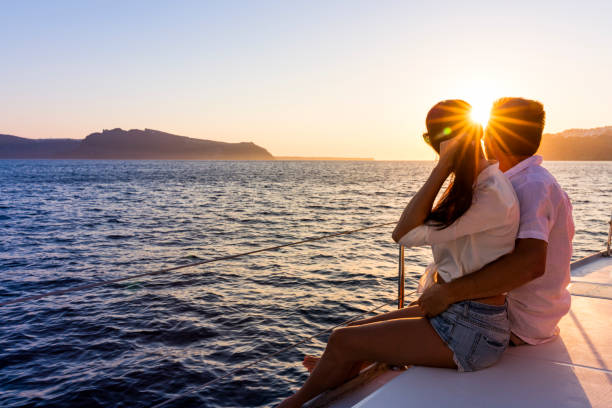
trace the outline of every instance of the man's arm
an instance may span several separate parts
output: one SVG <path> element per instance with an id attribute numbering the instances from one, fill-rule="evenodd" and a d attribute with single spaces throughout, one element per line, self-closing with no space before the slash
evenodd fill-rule
<path id="1" fill-rule="evenodd" d="M 460 301 L 493 296 L 507 292 L 543 275 L 545 270 L 547 251 L 547 242 L 539 239 L 517 239 L 514 251 L 487 265 L 478 271 L 461 277 L 449 283 L 436 284 L 426 290 L 417 302 L 425 313 L 429 316 L 434 316 L 444 311 L 452 304 Z"/>

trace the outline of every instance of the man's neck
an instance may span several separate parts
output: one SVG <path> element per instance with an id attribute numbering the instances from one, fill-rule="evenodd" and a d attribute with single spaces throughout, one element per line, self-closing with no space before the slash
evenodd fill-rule
<path id="1" fill-rule="evenodd" d="M 499 167 L 502 172 L 506 172 L 507 171 L 522 161 L 530 157 L 531 156 L 520 156 L 506 155 L 502 155 L 504 156 L 498 158 L 499 160 Z"/>

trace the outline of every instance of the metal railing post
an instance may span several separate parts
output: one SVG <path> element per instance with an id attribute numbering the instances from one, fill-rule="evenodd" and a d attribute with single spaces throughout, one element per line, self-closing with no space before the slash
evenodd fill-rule
<path id="1" fill-rule="evenodd" d="M 398 283 L 398 309 L 402 309 L 404 305 L 404 292 L 405 280 L 404 257 L 404 246 L 400 244 L 399 249 L 399 255 L 398 266 L 399 270 Z"/>
<path id="2" fill-rule="evenodd" d="M 607 256 L 611 256 L 612 254 L 611 250 L 612 232 L 612 215 L 611 213 L 611 218 L 609 222 L 609 230 L 607 242 L 607 248 L 606 250 Z"/>

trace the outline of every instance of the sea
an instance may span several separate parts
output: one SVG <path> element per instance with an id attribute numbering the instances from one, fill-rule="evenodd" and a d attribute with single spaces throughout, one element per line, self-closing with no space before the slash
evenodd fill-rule
<path id="1" fill-rule="evenodd" d="M 326 333 L 280 353 L 282 349 L 381 305 L 384 312 L 396 307 L 398 248 L 391 238 L 392 226 L 387 225 L 353 233 L 70 293 L 0 307 L 0 407 L 147 407 L 159 404 L 170 407 L 263 407 L 275 405 L 308 378 L 301 364 L 303 354 L 321 354 L 327 338 Z M 434 162 L 380 161 L 112 161 L 44 160 L 0 160 L 0 302 L 95 282 L 134 275 L 395 221 L 408 201 L 428 176 Z M 576 226 L 573 260 L 604 249 L 612 207 L 612 162 L 544 162 L 571 198 Z M 431 258 L 428 248 L 406 249 L 407 294 L 415 288 L 417 279 Z M 261 358 L 261 362 L 205 387 L 207 382 Z"/>

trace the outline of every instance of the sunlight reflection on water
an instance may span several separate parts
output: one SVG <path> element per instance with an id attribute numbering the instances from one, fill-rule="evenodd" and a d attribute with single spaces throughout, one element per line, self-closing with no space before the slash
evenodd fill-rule
<path id="1" fill-rule="evenodd" d="M 184 270 L 163 276 L 139 279 L 89 291 L 4 308 L 0 313 L 1 406 L 22 406 L 36 404 L 101 406 L 105 405 L 148 406 L 207 381 L 236 366 L 259 357 L 373 307 L 396 296 L 397 251 L 388 227 Z M 0 223 L 3 233 L 0 250 L 0 296 L 5 299 L 192 262 L 229 253 L 241 252 L 354 228 L 396 220 L 407 201 L 428 175 L 432 162 L 198 162 L 172 161 L 0 161 Z M 324 345 L 324 336 L 213 387 L 178 400 L 177 406 L 268 406 L 307 377 L 298 363 L 304 353 L 319 353 Z M 610 211 L 612 162 L 569 163 L 553 162 L 546 164 L 572 198 L 576 223 L 575 259 L 603 248 Z M 407 251 L 407 291 L 415 287 L 417 277 L 431 258 L 426 248 Z"/>

